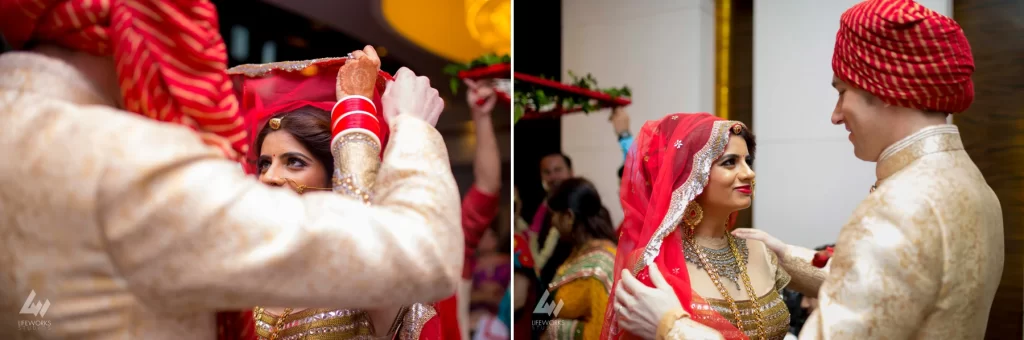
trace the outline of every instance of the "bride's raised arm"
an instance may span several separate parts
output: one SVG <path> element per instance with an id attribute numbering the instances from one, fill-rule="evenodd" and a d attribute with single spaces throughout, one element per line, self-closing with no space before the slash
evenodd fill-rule
<path id="1" fill-rule="evenodd" d="M 387 136 L 383 133 L 387 127 L 382 107 L 376 107 L 372 99 L 380 67 L 380 60 L 373 48 L 368 46 L 365 50 L 354 52 L 349 60 L 339 70 L 336 91 L 339 102 L 331 113 L 332 131 L 331 151 L 334 158 L 334 172 L 331 186 L 333 191 L 370 203 L 381 162 L 381 152 L 385 145 Z"/>

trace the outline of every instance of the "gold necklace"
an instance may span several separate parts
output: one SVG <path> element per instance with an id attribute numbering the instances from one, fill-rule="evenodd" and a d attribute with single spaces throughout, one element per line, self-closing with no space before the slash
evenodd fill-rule
<path id="1" fill-rule="evenodd" d="M 690 245 L 697 253 L 703 267 L 722 296 L 729 304 L 736 319 L 736 325 L 740 331 L 744 331 L 741 321 L 740 311 L 734 300 L 721 282 L 715 267 L 710 265 L 706 255 L 695 242 L 692 233 L 688 237 L 684 236 Z M 755 322 L 759 336 L 763 339 L 767 339 L 759 304 L 750 283 L 746 268 L 743 265 L 740 269 L 741 275 L 747 289 L 750 300 L 754 306 Z M 737 259 L 737 264 L 746 262 L 741 260 L 739 252 L 731 236 L 727 233 L 726 235 L 729 245 Z"/>
<path id="2" fill-rule="evenodd" d="M 754 307 L 756 324 L 758 328 L 759 333 L 763 339 L 767 339 L 767 333 L 763 326 L 765 324 L 760 304 L 759 305 L 758 297 L 755 290 L 754 290 L 745 265 L 743 267 L 741 276 L 743 280 L 751 302 Z M 727 234 L 729 238 L 729 244 L 735 256 L 739 257 L 740 255 L 735 242 L 734 238 L 731 237 L 731 234 Z"/>
<path id="3" fill-rule="evenodd" d="M 290 315 L 293 310 L 292 308 L 285 308 L 281 316 L 277 318 L 277 320 L 269 332 L 268 340 L 274 340 L 278 339 L 280 330 L 283 325 L 285 319 Z M 255 320 L 260 320 L 265 309 L 261 307 L 257 307 L 254 316 Z"/>

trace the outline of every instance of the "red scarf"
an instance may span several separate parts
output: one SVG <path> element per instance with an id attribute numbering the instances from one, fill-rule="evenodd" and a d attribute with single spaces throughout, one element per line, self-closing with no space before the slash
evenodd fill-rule
<path id="1" fill-rule="evenodd" d="M 707 184 L 712 164 L 724 151 L 733 128 L 745 129 L 742 123 L 724 120 L 706 113 L 693 114 L 673 114 L 656 121 L 649 121 L 643 126 L 627 159 L 620 191 L 620 197 L 625 214 L 620 230 L 615 267 L 615 285 L 620 280 L 622 270 L 627 269 L 646 285 L 653 287 L 648 270 L 650 263 L 656 263 L 667 281 L 673 288 L 683 307 L 698 321 L 719 331 L 727 339 L 746 339 L 745 335 L 722 316 L 710 308 L 694 310 L 693 305 L 707 305 L 706 301 L 692 291 L 683 251 L 684 244 L 677 226 L 681 225 L 685 207 L 699 196 Z M 633 339 L 637 337 L 619 328 L 615 308 L 607 308 L 601 339 Z M 735 212 L 729 219 L 730 229 L 735 222 Z M 615 300 L 613 291 L 608 301 Z"/>

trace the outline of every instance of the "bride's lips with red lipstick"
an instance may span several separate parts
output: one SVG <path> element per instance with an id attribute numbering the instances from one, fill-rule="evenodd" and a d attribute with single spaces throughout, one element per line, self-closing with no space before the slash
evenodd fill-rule
<path id="1" fill-rule="evenodd" d="M 743 186 L 739 186 L 734 189 L 744 194 L 748 194 L 748 195 L 752 193 L 751 186 L 749 185 L 745 185 Z"/>

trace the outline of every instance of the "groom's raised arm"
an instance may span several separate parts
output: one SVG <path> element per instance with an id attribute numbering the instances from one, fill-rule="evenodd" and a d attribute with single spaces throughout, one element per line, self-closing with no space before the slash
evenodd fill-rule
<path id="1" fill-rule="evenodd" d="M 800 339 L 908 339 L 917 331 L 938 292 L 941 282 L 943 248 L 940 222 L 927 198 L 903 192 L 903 197 L 870 196 L 857 210 L 852 221 L 843 228 L 832 259 L 830 272 L 820 291 L 817 310 L 811 315 L 800 335 Z"/>
<path id="2" fill-rule="evenodd" d="M 130 290 L 145 303 L 163 308 L 214 309 L 242 308 L 257 305 L 298 306 L 342 306 L 360 309 L 438 300 L 453 294 L 463 266 L 463 239 L 460 224 L 459 194 L 449 164 L 447 152 L 440 134 L 424 120 L 399 114 L 392 125 L 393 133 L 377 178 L 376 197 L 371 205 L 334 193 L 314 192 L 299 196 L 289 189 L 269 187 L 242 173 L 237 163 L 226 161 L 200 143 L 188 129 L 140 120 L 114 110 L 98 110 L 82 119 L 105 122 L 96 126 L 95 142 L 117 151 L 104 158 L 105 171 L 99 183 L 97 216 L 110 257 Z"/>

